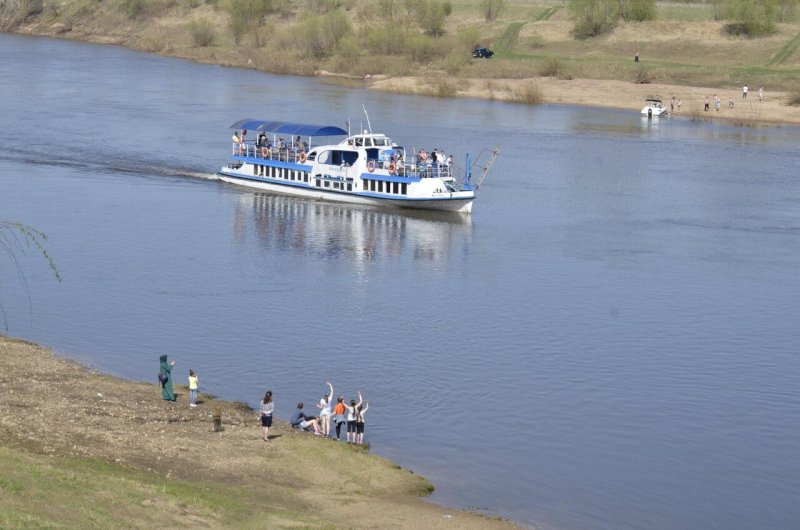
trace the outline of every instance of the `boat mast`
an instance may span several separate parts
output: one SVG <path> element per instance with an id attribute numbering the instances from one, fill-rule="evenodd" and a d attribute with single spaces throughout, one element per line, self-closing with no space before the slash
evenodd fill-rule
<path id="1" fill-rule="evenodd" d="M 365 114 L 368 125 L 368 127 L 370 134 L 372 134 L 372 130 L 371 125 L 367 111 L 365 106 L 362 102 L 362 107 Z"/>

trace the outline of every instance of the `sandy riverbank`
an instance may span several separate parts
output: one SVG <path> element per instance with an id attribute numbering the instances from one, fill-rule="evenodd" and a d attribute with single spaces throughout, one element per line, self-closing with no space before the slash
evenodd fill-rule
<path id="1" fill-rule="evenodd" d="M 758 102 L 758 89 L 751 87 L 747 100 L 742 99 L 741 89 L 731 90 L 663 84 L 640 84 L 611 80 L 578 79 L 564 80 L 553 78 L 542 77 L 529 79 L 506 79 L 492 80 L 468 79 L 461 81 L 457 96 L 511 101 L 516 91 L 524 85 L 533 83 L 541 89 L 544 103 L 553 103 L 629 110 L 633 113 L 639 113 L 647 97 L 661 98 L 666 105 L 670 104 L 672 97 L 683 102 L 680 111 L 676 110 L 676 115 L 688 117 L 699 113 L 703 118 L 729 120 L 742 125 L 775 124 L 800 124 L 800 107 L 786 105 L 790 94 L 782 92 L 766 92 L 762 101 Z M 425 79 L 412 77 L 392 78 L 375 78 L 367 83 L 370 89 L 401 93 L 424 93 L 428 83 Z M 721 103 L 719 112 L 713 110 L 713 98 L 715 94 L 720 96 Z M 711 101 L 711 111 L 707 113 L 703 111 L 704 100 L 707 95 Z M 734 108 L 728 108 L 729 98 L 734 100 Z"/>
<path id="2" fill-rule="evenodd" d="M 21 455 L 45 455 L 57 459 L 101 460 L 116 466 L 178 482 L 202 481 L 233 486 L 262 500 L 263 527 L 408 528 L 515 528 L 511 523 L 475 513 L 447 509 L 419 499 L 433 489 L 425 479 L 359 448 L 293 431 L 284 421 L 278 421 L 271 442 L 263 442 L 256 414 L 248 406 L 201 395 L 201 404 L 195 409 L 188 408 L 186 388 L 178 388 L 178 403 L 161 401 L 159 385 L 114 378 L 57 356 L 50 351 L 29 342 L 0 336 L 0 445 Z M 190 503 L 167 512 L 161 526 L 190 526 L 229 527 L 232 523 L 211 507 L 196 510 Z M 25 510 L 25 490 L 0 483 L 0 512 L 12 508 Z M 147 527 L 134 511 L 115 507 L 115 526 Z M 213 432 L 211 415 L 216 407 L 222 412 L 224 432 Z M 158 355 L 154 354 L 153 369 L 155 382 Z M 157 506 L 158 498 L 147 501 Z"/>

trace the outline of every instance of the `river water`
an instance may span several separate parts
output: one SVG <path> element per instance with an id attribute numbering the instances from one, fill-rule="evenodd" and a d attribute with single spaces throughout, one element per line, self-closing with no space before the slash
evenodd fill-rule
<path id="1" fill-rule="evenodd" d="M 275 392 L 278 415 L 287 418 L 297 401 L 315 402 L 330 379 L 337 395 L 352 397 L 359 388 L 370 402 L 366 433 L 373 450 L 434 481 L 433 502 L 506 516 L 527 527 L 595 529 L 790 528 L 800 520 L 800 325 L 800 157 L 798 128 L 745 129 L 683 120 L 641 121 L 636 112 L 390 95 L 319 84 L 312 79 L 281 77 L 156 57 L 111 47 L 0 34 L 0 219 L 26 223 L 47 233 L 46 245 L 64 280 L 58 284 L 36 249 L 17 252 L 28 289 L 2 254 L 0 294 L 8 331 L 116 375 L 154 382 L 160 353 L 176 358 L 178 379 L 195 368 L 206 391 L 255 405 L 267 388 Z M 229 124 L 244 117 L 330 124 L 358 123 L 363 102 L 374 126 L 408 147 L 443 148 L 461 160 L 466 152 L 499 145 L 503 151 L 480 193 L 471 217 L 403 213 L 330 204 L 252 192 L 213 180 L 229 151 Z"/>

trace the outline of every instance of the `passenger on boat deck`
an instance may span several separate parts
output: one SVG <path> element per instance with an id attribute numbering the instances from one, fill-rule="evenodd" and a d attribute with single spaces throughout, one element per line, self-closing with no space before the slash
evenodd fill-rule
<path id="1" fill-rule="evenodd" d="M 232 137 L 232 139 L 233 143 L 237 145 L 241 144 L 242 140 L 242 139 L 239 132 L 237 131 L 235 131 Z"/>
<path id="2" fill-rule="evenodd" d="M 257 141 L 257 146 L 260 147 L 266 147 L 268 142 L 266 134 L 262 132 L 262 133 L 259 134 Z"/>
<path id="3" fill-rule="evenodd" d="M 281 137 L 279 137 L 277 144 L 277 148 L 280 149 L 284 149 L 285 147 L 284 139 Z"/>

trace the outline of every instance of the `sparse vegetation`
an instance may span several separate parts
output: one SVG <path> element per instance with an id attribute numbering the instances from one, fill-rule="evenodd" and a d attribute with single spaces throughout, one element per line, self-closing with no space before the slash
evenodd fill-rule
<path id="1" fill-rule="evenodd" d="M 484 17 L 486 21 L 495 21 L 506 6 L 507 3 L 506 0 L 482 0 L 481 6 L 483 11 Z"/>
<path id="2" fill-rule="evenodd" d="M 788 99 L 787 104 L 791 106 L 800 106 L 800 91 L 796 91 L 790 94 Z"/>
<path id="3" fill-rule="evenodd" d="M 775 29 L 775 22 L 777 18 L 777 5 L 775 0 L 762 0 L 758 1 L 746 0 L 727 0 L 723 6 L 726 18 L 734 21 L 725 25 L 725 32 L 730 35 L 757 37 L 773 33 Z"/>
<path id="4" fill-rule="evenodd" d="M 537 83 L 531 81 L 523 84 L 512 93 L 512 101 L 533 105 L 541 104 L 544 100 L 542 89 Z"/>
<path id="5" fill-rule="evenodd" d="M 188 28 L 194 43 L 201 48 L 209 46 L 213 44 L 216 38 L 216 31 L 212 22 L 206 17 L 198 17 L 189 22 Z"/>
<path id="6" fill-rule="evenodd" d="M 0 0 L 2 19 L 7 25 L 11 11 L 28 5 L 10 28 L 20 27 L 19 17 L 26 16 L 25 31 L 110 41 L 152 52 L 250 67 L 277 73 L 304 75 L 325 71 L 361 79 L 366 75 L 467 78 L 524 80 L 543 75 L 566 79 L 573 77 L 716 87 L 740 86 L 745 79 L 776 91 L 791 90 L 800 84 L 800 69 L 795 62 L 800 44 L 799 22 L 772 23 L 775 31 L 769 39 L 740 39 L 733 45 L 723 31 L 726 23 L 738 23 L 733 14 L 754 12 L 731 9 L 745 0 L 550 0 L 505 0 L 494 21 L 486 21 L 483 0 L 299 0 L 292 2 L 261 0 L 49 0 L 40 12 L 29 13 L 36 0 Z M 799 0 L 766 0 L 776 7 L 759 6 L 755 13 L 774 13 L 773 19 L 791 20 Z M 473 60 L 470 53 L 478 45 L 488 47 L 497 53 L 491 60 Z M 642 66 L 632 62 L 634 52 L 641 52 Z M 512 89 L 495 92 L 498 99 L 505 99 Z M 687 52 L 687 42 L 692 42 L 697 52 Z M 614 38 L 592 38 L 611 32 Z M 725 21 L 714 21 L 717 12 Z"/>

